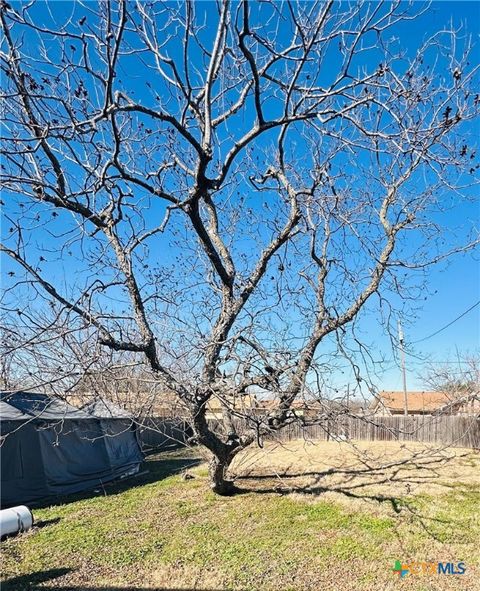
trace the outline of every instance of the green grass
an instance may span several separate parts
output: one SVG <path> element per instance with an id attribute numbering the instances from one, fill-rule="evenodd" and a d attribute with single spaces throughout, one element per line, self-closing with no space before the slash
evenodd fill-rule
<path id="1" fill-rule="evenodd" d="M 209 491 L 204 468 L 199 466 L 194 480 L 184 480 L 175 472 L 188 462 L 177 455 L 150 461 L 151 471 L 148 476 L 107 489 L 107 495 L 78 498 L 65 503 L 34 510 L 37 526 L 29 533 L 2 542 L 4 591 L 36 588 L 34 584 L 50 577 L 55 589 L 80 585 L 101 589 L 110 586 L 129 588 L 155 585 L 159 588 L 238 589 L 320 589 L 333 580 L 339 584 L 331 589 L 367 591 L 386 588 L 437 589 L 474 589 L 471 577 L 446 579 L 432 582 L 423 578 L 404 587 L 395 580 L 391 570 L 394 560 L 464 560 L 472 576 L 479 565 L 478 555 L 480 491 L 469 488 L 453 488 L 447 495 L 414 497 L 398 516 L 385 504 L 328 500 L 317 497 L 302 498 L 268 493 L 247 492 L 228 499 L 216 496 Z M 53 578 L 59 569 L 69 569 L 65 577 Z"/>

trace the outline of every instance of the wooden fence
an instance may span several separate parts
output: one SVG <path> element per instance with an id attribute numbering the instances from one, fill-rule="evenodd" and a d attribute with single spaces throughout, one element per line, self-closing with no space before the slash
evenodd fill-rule
<path id="1" fill-rule="evenodd" d="M 324 419 L 314 424 L 306 426 L 296 421 L 264 439 L 284 442 L 297 439 L 331 441 L 357 440 L 372 441 L 415 441 L 459 447 L 470 448 L 480 450 L 480 418 L 473 416 L 462 416 L 441 415 L 433 416 L 347 417 L 338 416 L 332 419 Z M 140 438 L 145 449 L 159 450 L 181 445 L 192 433 L 185 420 L 158 417 L 140 420 L 139 430 Z M 226 434 L 226 428 L 222 420 L 209 420 L 209 425 L 217 432 Z M 236 419 L 235 424 L 237 433 L 241 434 L 245 427 L 245 422 Z"/>
<path id="2" fill-rule="evenodd" d="M 476 449 L 480 449 L 480 418 L 473 416 L 461 416 L 442 415 L 438 416 L 425 416 L 355 417 L 337 417 L 331 420 L 326 419 L 316 424 L 305 426 L 299 423 L 293 423 L 265 438 L 284 442 L 298 439 L 331 441 L 354 440 L 377 441 L 415 441 Z M 218 431 L 224 431 L 222 421 L 209 421 Z M 241 423 L 237 422 L 236 426 L 239 433 L 243 430 Z"/>
<path id="3" fill-rule="evenodd" d="M 146 453 L 156 453 L 160 451 L 167 451 L 175 449 L 186 444 L 186 440 L 193 434 L 188 424 L 185 420 L 160 417 L 155 418 L 151 417 L 136 419 L 137 433 L 142 449 Z"/>

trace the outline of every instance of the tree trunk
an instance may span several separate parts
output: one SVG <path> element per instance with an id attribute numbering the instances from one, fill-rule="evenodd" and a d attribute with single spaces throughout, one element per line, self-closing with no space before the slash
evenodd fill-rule
<path id="1" fill-rule="evenodd" d="M 206 418 L 206 405 L 204 400 L 194 408 L 192 426 L 198 443 L 206 447 L 213 456 L 209 464 L 210 487 L 217 494 L 225 496 L 231 495 L 238 491 L 233 480 L 227 478 L 227 471 L 235 456 L 242 450 L 249 446 L 255 439 L 255 433 L 252 432 L 248 435 L 244 435 L 240 438 L 233 429 L 226 439 L 222 437 L 211 429 Z"/>
<path id="2" fill-rule="evenodd" d="M 233 494 L 237 491 L 233 480 L 227 478 L 227 470 L 234 456 L 227 456 L 220 458 L 214 456 L 209 464 L 209 474 L 211 483 L 210 485 L 213 492 L 223 496 L 228 496 Z"/>

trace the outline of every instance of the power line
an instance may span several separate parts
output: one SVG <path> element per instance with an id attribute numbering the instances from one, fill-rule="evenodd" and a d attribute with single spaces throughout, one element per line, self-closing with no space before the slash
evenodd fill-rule
<path id="1" fill-rule="evenodd" d="M 480 304 L 480 299 L 478 301 L 453 320 L 444 326 L 433 333 L 421 339 L 412 342 L 411 344 L 419 343 L 429 339 L 443 331 L 459 320 L 471 311 Z"/>

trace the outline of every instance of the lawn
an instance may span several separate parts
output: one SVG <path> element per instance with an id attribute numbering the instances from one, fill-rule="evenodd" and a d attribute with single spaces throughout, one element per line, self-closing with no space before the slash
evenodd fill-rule
<path id="1" fill-rule="evenodd" d="M 480 496 L 480 456 L 463 450 L 452 452 L 427 452 L 428 466 L 380 469 L 373 475 L 329 474 L 320 479 L 310 476 L 290 476 L 299 472 L 362 469 L 366 464 L 376 467 L 419 451 L 416 447 L 403 448 L 396 444 L 358 444 L 355 454 L 347 443 L 307 444 L 298 441 L 285 446 L 270 444 L 262 450 L 246 451 L 233 468 L 242 478 L 239 483 L 243 493 L 226 499 L 209 492 L 206 467 L 194 449 L 148 458 L 149 473 L 85 498 L 73 498 L 64 503 L 34 510 L 37 526 L 29 532 L 2 542 L 2 591 L 43 588 L 66 589 L 103 589 L 304 590 L 366 591 L 377 590 L 480 590 L 479 516 Z M 468 569 L 464 575 L 408 575 L 401 580 L 392 570 L 395 561 L 464 561 Z M 438 457 L 452 456 L 448 463 Z M 186 469 L 193 478 L 182 477 Z M 294 492 L 301 485 L 305 492 Z"/>

